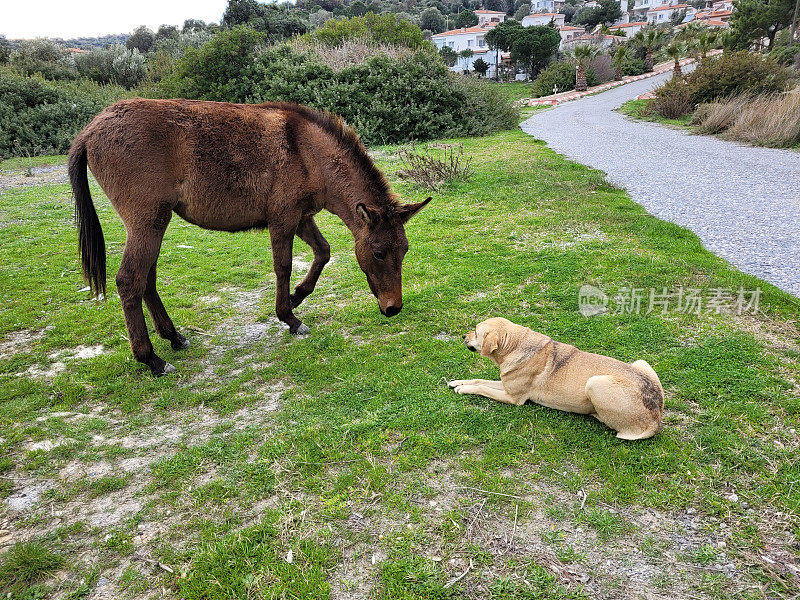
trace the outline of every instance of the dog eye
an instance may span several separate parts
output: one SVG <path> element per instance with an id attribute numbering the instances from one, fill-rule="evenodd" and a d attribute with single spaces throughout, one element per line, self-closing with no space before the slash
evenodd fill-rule
<path id="1" fill-rule="evenodd" d="M 373 249 L 373 254 L 376 259 L 379 260 L 384 260 L 386 255 L 387 254 L 383 251 L 374 251 Z"/>

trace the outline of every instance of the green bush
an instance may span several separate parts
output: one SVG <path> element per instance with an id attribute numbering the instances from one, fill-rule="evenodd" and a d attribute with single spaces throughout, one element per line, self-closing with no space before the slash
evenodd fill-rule
<path id="1" fill-rule="evenodd" d="M 777 62 L 763 55 L 746 51 L 726 52 L 718 57 L 705 60 L 691 73 L 685 79 L 691 91 L 692 103 L 710 102 L 723 98 L 745 93 L 753 95 L 776 93 L 784 90 L 791 76 L 791 72 Z"/>
<path id="2" fill-rule="evenodd" d="M 163 95 L 211 100 L 255 103 L 276 100 L 292 101 L 340 114 L 370 144 L 383 144 L 455 135 L 475 135 L 515 126 L 516 113 L 493 88 L 478 80 L 469 80 L 451 73 L 432 50 L 424 49 L 393 58 L 383 55 L 373 56 L 361 63 L 335 71 L 309 54 L 299 53 L 287 45 L 257 51 L 258 39 L 245 29 L 221 34 L 198 51 L 189 50 L 179 62 L 173 75 L 164 79 Z"/>
<path id="3" fill-rule="evenodd" d="M 788 46 L 777 46 L 769 53 L 769 57 L 778 63 L 784 66 L 791 66 L 795 65 L 800 69 L 800 43 Z"/>
<path id="4" fill-rule="evenodd" d="M 121 45 L 112 45 L 107 47 L 76 55 L 75 64 L 79 75 L 100 83 L 111 83 L 130 88 L 141 82 L 145 75 L 146 71 L 144 56 L 136 49 L 130 50 Z"/>
<path id="5" fill-rule="evenodd" d="M 646 69 L 646 64 L 644 60 L 633 57 L 628 57 L 622 64 L 622 74 L 625 76 L 636 76 L 644 73 Z"/>
<path id="6" fill-rule="evenodd" d="M 69 80 L 77 78 L 77 73 L 70 63 L 70 56 L 61 52 L 61 47 L 53 41 L 45 38 L 38 38 L 31 40 L 26 40 L 21 43 L 19 50 L 11 55 L 10 62 L 17 70 L 27 75 L 39 74 L 49 80 Z"/>
<path id="7" fill-rule="evenodd" d="M 692 100 L 692 95 L 691 88 L 683 78 L 672 78 L 654 91 L 654 96 L 652 107 L 657 113 L 664 117 L 672 119 L 676 119 L 688 114 L 693 110 L 695 105 Z"/>
<path id="8" fill-rule="evenodd" d="M 542 71 L 532 85 L 532 93 L 533 97 L 540 97 L 553 94 L 553 87 L 557 86 L 559 92 L 574 90 L 576 82 L 576 70 L 574 64 L 564 61 L 552 63 Z M 599 79 L 592 68 L 587 68 L 587 84 L 589 87 L 601 84 Z"/>
<path id="9" fill-rule="evenodd" d="M 103 86 L 87 81 L 70 82 L 66 81 L 55 82 L 47 80 L 40 76 L 28 76 L 4 68 L 0 72 L 0 156 L 18 156 L 42 154 L 61 154 L 66 152 L 76 134 L 98 113 L 106 106 L 125 95 L 125 89 L 115 86 Z"/>
<path id="10" fill-rule="evenodd" d="M 391 13 L 377 15 L 373 13 L 369 13 L 363 16 L 341 19 L 332 19 L 325 22 L 323 26 L 307 35 L 311 39 L 333 46 L 340 44 L 344 41 L 359 38 L 365 38 L 376 43 L 403 46 L 413 49 L 421 48 L 424 43 L 422 32 L 418 26 Z"/>

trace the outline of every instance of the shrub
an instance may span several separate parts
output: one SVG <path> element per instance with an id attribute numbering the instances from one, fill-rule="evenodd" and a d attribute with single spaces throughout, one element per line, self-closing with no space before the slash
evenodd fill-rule
<path id="1" fill-rule="evenodd" d="M 562 61 L 551 64 L 542 71 L 532 85 L 532 93 L 533 97 L 552 95 L 554 86 L 557 86 L 559 92 L 571 90 L 575 88 L 576 82 L 576 70 L 574 65 L 568 62 Z M 591 68 L 587 68 L 587 86 L 599 85 L 600 81 L 595 72 Z"/>
<path id="2" fill-rule="evenodd" d="M 69 80 L 77 78 L 77 73 L 70 63 L 71 56 L 61 52 L 61 48 L 54 41 L 44 38 L 39 38 L 32 40 L 26 40 L 22 42 L 18 51 L 11 56 L 10 63 L 17 69 L 27 75 L 32 75 L 37 73 L 50 80 Z"/>
<path id="3" fill-rule="evenodd" d="M 622 64 L 622 74 L 625 76 L 636 76 L 644 73 L 646 68 L 646 64 L 644 60 L 632 57 L 628 57 Z"/>
<path id="4" fill-rule="evenodd" d="M 468 180 L 472 176 L 471 159 L 464 156 L 463 145 L 441 144 L 433 147 L 441 152 L 433 153 L 429 147 L 419 150 L 413 143 L 410 148 L 401 149 L 398 153 L 405 166 L 398 172 L 398 176 L 404 179 L 412 181 L 429 190 L 437 190 L 443 183 Z"/>
<path id="5" fill-rule="evenodd" d="M 431 50 L 409 51 L 395 57 L 376 55 L 363 62 L 335 69 L 325 63 L 315 54 L 298 52 L 288 45 L 262 50 L 256 50 L 257 40 L 240 30 L 235 39 L 214 40 L 196 52 L 190 50 L 178 64 L 174 75 L 165 79 L 162 92 L 169 96 L 238 102 L 292 101 L 340 114 L 369 144 L 381 144 L 455 135 L 475 135 L 515 126 L 517 113 L 488 83 L 475 79 L 466 79 L 451 73 Z M 218 46 L 232 46 L 234 59 L 223 65 L 217 64 L 225 55 Z"/>
<path id="6" fill-rule="evenodd" d="M 679 118 L 692 112 L 694 105 L 692 98 L 691 89 L 683 79 L 679 78 L 673 78 L 655 90 L 652 104 L 655 111 L 662 116 L 667 118 L 674 119 Z"/>
<path id="7" fill-rule="evenodd" d="M 76 55 L 75 60 L 76 67 L 79 75 L 93 80 L 98 83 L 111 83 L 130 88 L 138 84 L 144 77 L 146 72 L 144 56 L 136 49 L 130 50 L 121 45 L 113 45 L 105 48 L 93 50 L 89 52 Z"/>
<path id="8" fill-rule="evenodd" d="M 788 46 L 782 46 L 776 47 L 769 53 L 769 57 L 784 66 L 794 66 L 800 70 L 800 43 Z"/>
<path id="9" fill-rule="evenodd" d="M 104 107 L 125 95 L 125 89 L 114 86 L 101 86 L 90 81 L 70 82 L 51 82 L 40 76 L 27 76 L 8 70 L 0 70 L 0 155 L 15 156 L 38 154 L 60 154 L 66 152 L 76 134 Z"/>
<path id="10" fill-rule="evenodd" d="M 376 43 L 403 46 L 413 49 L 421 48 L 424 42 L 422 32 L 418 26 L 391 13 L 379 15 L 369 13 L 363 16 L 343 19 L 332 19 L 327 21 L 318 29 L 305 36 L 329 46 L 337 46 L 346 40 L 357 39 L 368 39 Z"/>
<path id="11" fill-rule="evenodd" d="M 610 54 L 602 54 L 593 58 L 587 62 L 587 69 L 591 69 L 594 73 L 596 75 L 597 83 L 586 83 L 590 86 L 614 80 L 615 73 L 615 69 L 612 64 L 612 60 Z"/>
<path id="12" fill-rule="evenodd" d="M 704 133 L 720 133 L 726 138 L 742 141 L 757 145 L 775 147 L 791 147 L 800 144 L 800 88 L 790 93 L 754 97 L 747 95 L 741 95 L 719 102 L 700 104 L 691 121 Z"/>
<path id="13" fill-rule="evenodd" d="M 790 77 L 791 73 L 775 61 L 760 54 L 743 51 L 727 52 L 719 57 L 706 60 L 685 78 L 691 91 L 692 103 L 710 102 L 722 98 L 745 93 L 754 95 L 780 92 L 784 90 Z"/>
<path id="14" fill-rule="evenodd" d="M 252 91 L 254 72 L 256 65 L 254 59 L 256 49 L 267 41 L 267 35 L 246 27 L 237 27 L 221 32 L 199 49 L 189 48 L 175 66 L 173 73 L 166 75 L 157 91 L 166 96 L 234 102 L 245 102 Z"/>

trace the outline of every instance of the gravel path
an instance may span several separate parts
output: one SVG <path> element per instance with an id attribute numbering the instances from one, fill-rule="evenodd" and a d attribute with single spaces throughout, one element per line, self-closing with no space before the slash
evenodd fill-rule
<path id="1" fill-rule="evenodd" d="M 671 73 L 629 84 L 538 112 L 522 124 L 523 131 L 546 142 L 552 149 L 578 162 L 605 171 L 611 182 L 628 190 L 632 197 L 653 215 L 689 228 L 700 237 L 705 247 L 728 260 L 743 271 L 757 276 L 796 296 L 800 293 L 800 152 L 744 146 L 709 136 L 691 135 L 683 131 L 656 124 L 633 121 L 614 111 L 624 102 L 648 91 L 669 78 Z"/>

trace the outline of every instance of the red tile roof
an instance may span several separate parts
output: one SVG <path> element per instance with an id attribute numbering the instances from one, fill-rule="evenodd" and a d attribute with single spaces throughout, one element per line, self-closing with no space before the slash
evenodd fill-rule
<path id="1" fill-rule="evenodd" d="M 649 12 L 677 9 L 687 8 L 690 6 L 687 4 L 678 4 L 676 5 L 665 5 L 655 8 L 649 9 L 648 13 Z"/>
<path id="2" fill-rule="evenodd" d="M 489 31 L 487 27 L 473 26 L 475 27 L 461 28 L 447 31 L 431 36 L 432 38 L 442 36 L 475 33 L 481 33 Z"/>
<path id="3" fill-rule="evenodd" d="M 476 14 L 500 14 L 505 15 L 506 13 L 502 11 L 495 11 L 489 10 L 482 9 L 473 11 Z"/>

